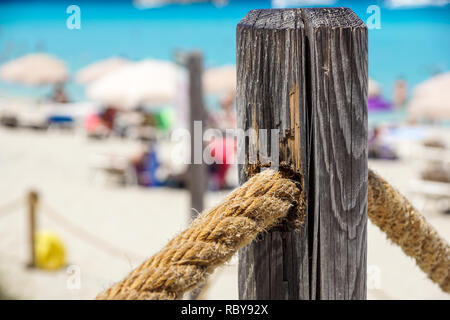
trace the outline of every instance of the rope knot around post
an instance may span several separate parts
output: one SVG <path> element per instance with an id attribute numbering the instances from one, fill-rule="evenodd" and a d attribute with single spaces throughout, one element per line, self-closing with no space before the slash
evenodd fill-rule
<path id="1" fill-rule="evenodd" d="M 298 205 L 302 203 L 302 194 L 299 183 L 284 177 L 281 173 L 273 170 L 265 170 L 252 178 L 240 187 L 232 192 L 223 202 L 202 214 L 184 231 L 171 240 L 160 252 L 144 262 L 134 270 L 124 279 L 97 296 L 97 299 L 179 299 L 186 292 L 197 287 L 215 268 L 228 260 L 236 253 L 238 249 L 254 240 L 258 234 L 269 229 L 278 223 L 292 211 L 298 212 Z"/>

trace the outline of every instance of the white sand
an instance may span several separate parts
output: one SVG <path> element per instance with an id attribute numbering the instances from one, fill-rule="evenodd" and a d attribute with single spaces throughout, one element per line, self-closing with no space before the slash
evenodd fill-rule
<path id="1" fill-rule="evenodd" d="M 22 197 L 30 187 L 37 188 L 44 201 L 74 224 L 80 226 L 116 246 L 145 257 L 157 252 L 167 240 L 187 225 L 189 198 L 185 191 L 169 189 L 147 189 L 116 186 L 106 180 L 102 174 L 94 174 L 90 168 L 91 155 L 99 153 L 112 152 L 129 155 L 139 148 L 138 144 L 128 141 L 112 140 L 105 142 L 93 142 L 80 135 L 57 132 L 38 133 L 34 132 L 0 129 L 0 205 Z M 55 272 L 26 269 L 28 247 L 25 208 L 23 207 L 5 217 L 0 217 L 0 282 L 5 292 L 17 298 L 44 299 L 90 299 L 113 282 L 119 280 L 141 261 L 126 255 L 121 256 L 113 255 L 73 235 L 42 214 L 38 218 L 39 229 L 56 231 L 61 237 L 67 248 L 69 265 L 79 265 L 81 272 L 81 289 L 68 289 L 67 282 L 70 278 L 65 269 Z M 400 249 L 390 244 L 376 227 L 369 225 L 368 263 L 372 272 L 379 272 L 380 289 L 369 289 L 368 294 L 370 299 L 450 299 L 449 295 L 442 293 L 415 265 L 412 259 L 406 257 Z M 211 285 L 204 298 L 210 299 L 237 299 L 237 267 L 234 260 L 212 276 Z M 402 191 L 409 192 L 409 180 L 418 176 L 413 163 L 403 162 L 372 162 L 371 167 L 375 168 Z M 450 241 L 450 217 L 432 211 L 433 205 L 426 204 L 425 216 L 446 239 Z M 207 205 L 211 206 L 224 197 L 225 192 L 207 194 Z M 419 198 L 416 203 L 423 207 L 423 201 Z"/>

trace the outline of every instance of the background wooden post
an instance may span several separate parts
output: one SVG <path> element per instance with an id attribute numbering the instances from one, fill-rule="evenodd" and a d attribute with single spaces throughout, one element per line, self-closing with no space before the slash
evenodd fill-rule
<path id="1" fill-rule="evenodd" d="M 189 75 L 189 99 L 190 121 L 189 125 L 191 137 L 191 163 L 189 167 L 189 179 L 188 183 L 191 197 L 190 207 L 191 215 L 191 220 L 195 219 L 199 213 L 203 211 L 204 207 L 204 194 L 207 187 L 207 176 L 206 167 L 203 161 L 203 133 L 205 116 L 203 96 L 203 86 L 202 82 L 203 68 L 203 58 L 201 52 L 192 52 L 187 54 L 186 59 L 186 65 Z M 189 293 L 189 300 L 196 300 L 203 290 L 203 285 Z M 196 132 L 202 135 L 196 137 Z"/>
<path id="2" fill-rule="evenodd" d="M 38 192 L 32 190 L 28 193 L 27 197 L 28 213 L 28 238 L 29 242 L 30 254 L 28 266 L 32 268 L 36 266 L 35 255 L 35 247 L 36 225 L 36 214 L 39 198 Z"/>
<path id="3" fill-rule="evenodd" d="M 197 137 L 193 134 L 196 132 L 203 133 L 204 110 L 202 81 L 203 65 L 203 60 L 201 52 L 192 52 L 186 55 L 186 64 L 189 75 L 189 102 L 190 116 L 191 150 L 191 163 L 189 167 L 189 179 L 188 183 L 191 197 L 191 218 L 195 219 L 198 212 L 202 211 L 204 207 L 203 199 L 206 186 L 206 168 L 203 162 L 203 149 L 202 145 L 203 141 L 202 136 Z M 197 126 L 196 131 L 194 126 Z"/>
<path id="4" fill-rule="evenodd" d="M 366 299 L 367 199 L 367 91 L 368 87 L 367 54 L 367 29 L 358 17 L 348 8 L 318 8 L 314 9 L 275 9 L 250 11 L 239 23 L 237 29 L 237 99 L 238 127 L 242 129 L 279 129 L 279 164 L 301 175 L 307 204 L 307 213 L 302 230 L 298 231 L 286 222 L 261 236 L 260 240 L 242 249 L 239 255 L 239 299 Z M 249 160 L 249 150 L 264 148 L 258 134 L 256 139 L 249 138 L 237 148 L 246 148 L 246 164 L 240 166 L 240 183 L 262 168 L 260 163 L 252 164 Z"/>

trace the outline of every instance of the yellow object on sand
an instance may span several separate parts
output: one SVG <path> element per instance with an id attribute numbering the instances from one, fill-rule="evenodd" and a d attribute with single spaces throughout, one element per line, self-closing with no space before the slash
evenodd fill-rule
<path id="1" fill-rule="evenodd" d="M 43 232 L 37 232 L 35 242 L 35 246 L 36 264 L 38 268 L 49 270 L 54 270 L 60 268 L 64 266 L 66 261 L 66 254 L 64 245 L 62 241 L 59 236 L 54 233 L 49 231 Z"/>

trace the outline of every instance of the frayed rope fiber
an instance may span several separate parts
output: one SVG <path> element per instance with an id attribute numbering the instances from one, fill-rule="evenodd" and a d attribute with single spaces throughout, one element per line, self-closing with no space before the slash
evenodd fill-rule
<path id="1" fill-rule="evenodd" d="M 399 245 L 405 254 L 415 259 L 416 263 L 429 277 L 434 282 L 439 285 L 444 292 L 450 293 L 450 247 L 448 243 L 438 235 L 436 231 L 425 219 L 411 204 L 408 200 L 373 171 L 369 170 L 368 207 L 368 215 L 371 221 L 381 229 L 393 243 Z"/>
<path id="2" fill-rule="evenodd" d="M 230 259 L 240 248 L 254 240 L 258 234 L 276 225 L 293 210 L 303 211 L 298 208 L 303 205 L 303 196 L 299 188 L 300 184 L 282 176 L 280 172 L 266 170 L 250 178 L 246 183 L 231 193 L 222 203 L 200 215 L 187 229 L 175 237 L 159 252 L 144 262 L 124 279 L 98 295 L 96 299 L 144 299 L 149 300 L 172 299 L 181 299 L 184 293 L 197 287 L 218 266 Z"/>

